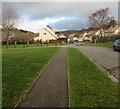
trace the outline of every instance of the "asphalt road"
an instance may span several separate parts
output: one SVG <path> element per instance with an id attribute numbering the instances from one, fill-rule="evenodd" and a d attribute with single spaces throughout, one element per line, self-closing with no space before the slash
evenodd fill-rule
<path id="1" fill-rule="evenodd" d="M 118 52 L 113 51 L 113 49 L 109 48 L 102 47 L 88 46 L 79 46 L 78 49 L 88 57 L 96 62 L 107 70 L 118 79 L 118 65 L 120 68 L 119 60 L 118 62 L 120 55 L 120 53 Z"/>

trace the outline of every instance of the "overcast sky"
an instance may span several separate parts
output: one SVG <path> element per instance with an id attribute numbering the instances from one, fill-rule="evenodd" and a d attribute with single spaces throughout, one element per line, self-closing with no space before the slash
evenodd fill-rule
<path id="1" fill-rule="evenodd" d="M 22 29 L 34 32 L 39 32 L 39 30 L 43 28 L 47 25 L 49 25 L 55 30 L 60 30 L 73 29 L 71 30 L 79 29 L 88 28 L 88 19 L 89 15 L 90 15 L 97 10 L 102 9 L 100 8 L 105 8 L 109 7 L 110 9 L 110 16 L 114 16 L 116 20 L 118 17 L 118 3 L 116 2 L 2 2 L 2 11 L 4 12 L 5 9 L 9 9 L 10 8 L 15 9 L 19 16 L 19 21 L 17 27 L 20 29 Z"/>

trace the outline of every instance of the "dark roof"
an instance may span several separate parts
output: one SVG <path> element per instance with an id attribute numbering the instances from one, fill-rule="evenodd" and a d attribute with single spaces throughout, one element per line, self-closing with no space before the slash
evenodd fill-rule
<path id="1" fill-rule="evenodd" d="M 110 26 L 112 27 L 108 28 L 107 32 L 115 32 L 120 26 L 120 25 L 116 25 L 114 26 Z"/>

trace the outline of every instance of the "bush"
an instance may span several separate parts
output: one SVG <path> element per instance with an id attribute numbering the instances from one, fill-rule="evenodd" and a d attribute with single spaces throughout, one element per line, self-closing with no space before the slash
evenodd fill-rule
<path id="1" fill-rule="evenodd" d="M 113 42 L 118 39 L 120 39 L 120 35 L 116 35 L 118 36 L 106 37 L 97 37 L 96 41 L 97 39 L 97 43 L 108 43 Z"/>

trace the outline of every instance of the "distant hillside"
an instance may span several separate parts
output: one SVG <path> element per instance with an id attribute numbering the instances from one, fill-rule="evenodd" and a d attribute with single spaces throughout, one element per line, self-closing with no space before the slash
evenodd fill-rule
<path id="1" fill-rule="evenodd" d="M 76 34 L 74 33 L 79 33 L 92 30 L 93 29 L 89 28 L 87 29 L 75 30 L 71 30 L 59 31 L 55 32 L 59 34 L 60 33 L 74 34 L 72 33 Z"/>
<path id="2" fill-rule="evenodd" d="M 64 33 L 70 33 L 68 34 L 79 32 L 81 30 L 67 30 L 63 31 L 58 31 L 55 33 L 61 33 L 59 32 Z"/>
<path id="3" fill-rule="evenodd" d="M 19 31 L 26 33 L 30 32 L 33 33 L 33 32 L 25 30 L 19 29 Z"/>
<path id="4" fill-rule="evenodd" d="M 65 30 L 67 31 L 63 31 L 61 32 L 71 33 L 80 32 L 80 30 Z"/>

